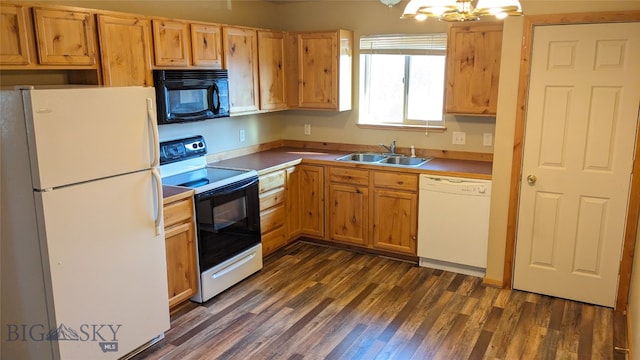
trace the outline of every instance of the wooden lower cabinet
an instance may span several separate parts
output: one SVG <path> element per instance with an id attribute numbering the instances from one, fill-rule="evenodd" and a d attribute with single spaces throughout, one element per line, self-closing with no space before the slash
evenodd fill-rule
<path id="1" fill-rule="evenodd" d="M 372 246 L 377 249 L 410 254 L 417 254 L 417 216 L 418 194 L 402 191 L 382 189 L 375 188 L 373 195 L 373 229 Z"/>
<path id="2" fill-rule="evenodd" d="M 260 211 L 263 257 L 284 246 L 301 235 L 322 238 L 324 234 L 324 166 L 318 165 L 297 165 L 260 175 Z"/>
<path id="3" fill-rule="evenodd" d="M 318 165 L 300 165 L 287 169 L 286 188 L 285 200 L 286 206 L 286 211 L 287 239 L 290 241 L 302 235 L 320 238 L 324 237 L 324 166 Z"/>
<path id="4" fill-rule="evenodd" d="M 324 236 L 324 167 L 315 165 L 297 165 L 299 173 L 299 189 L 298 193 L 300 204 L 299 211 L 294 213 L 287 213 L 295 216 L 299 216 L 300 226 L 300 233 L 306 236 L 311 236 L 320 238 Z"/>
<path id="5" fill-rule="evenodd" d="M 372 171 L 373 193 L 372 221 L 373 225 L 372 247 L 377 249 L 409 254 L 417 255 L 417 222 L 418 200 L 418 175 L 397 172 L 381 171 Z"/>
<path id="6" fill-rule="evenodd" d="M 175 201 L 165 200 L 164 209 L 165 239 L 167 266 L 168 294 L 168 301 L 170 309 L 175 309 L 177 306 L 191 298 L 198 290 L 196 258 L 195 231 L 193 203 L 193 196 L 185 198 L 179 198 Z"/>
<path id="7" fill-rule="evenodd" d="M 281 169 L 264 174 L 259 177 L 260 224 L 263 256 L 267 256 L 273 252 L 286 244 L 285 209 L 285 187 L 286 171 Z"/>
<path id="8" fill-rule="evenodd" d="M 367 246 L 369 242 L 368 236 L 369 224 L 369 192 L 366 186 L 331 183 L 329 187 L 330 221 L 330 238 L 334 240 L 358 245 Z"/>
<path id="9" fill-rule="evenodd" d="M 329 240 L 398 254 L 416 255 L 417 237 L 418 175 L 392 171 L 378 171 L 336 167 L 329 167 L 328 174 L 329 207 L 327 211 L 329 218 Z"/>

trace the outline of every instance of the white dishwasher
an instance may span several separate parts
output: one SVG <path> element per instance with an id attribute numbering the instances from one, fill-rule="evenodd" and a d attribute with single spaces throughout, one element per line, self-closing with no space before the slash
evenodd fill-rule
<path id="1" fill-rule="evenodd" d="M 440 176 L 420 175 L 418 236 L 417 253 L 420 259 L 420 266 L 428 267 L 476 276 L 484 277 L 486 265 L 491 188 L 491 181 Z"/>

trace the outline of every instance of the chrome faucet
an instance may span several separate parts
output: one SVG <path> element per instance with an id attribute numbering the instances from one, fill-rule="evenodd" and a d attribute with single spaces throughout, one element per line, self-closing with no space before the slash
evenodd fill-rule
<path id="1" fill-rule="evenodd" d="M 394 155 L 396 155 L 396 140 L 393 140 L 390 145 L 391 146 L 387 146 L 383 144 L 379 144 L 379 145 L 387 150 L 389 154 Z"/>

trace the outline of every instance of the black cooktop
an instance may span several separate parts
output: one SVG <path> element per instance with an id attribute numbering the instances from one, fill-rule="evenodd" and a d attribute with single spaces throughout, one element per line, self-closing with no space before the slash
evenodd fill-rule
<path id="1" fill-rule="evenodd" d="M 164 185 L 180 186 L 192 188 L 199 188 L 208 185 L 214 185 L 214 187 L 224 186 L 227 179 L 234 178 L 249 172 L 246 170 L 233 169 L 216 167 L 206 167 L 199 169 L 190 171 L 163 178 L 162 181 Z"/>

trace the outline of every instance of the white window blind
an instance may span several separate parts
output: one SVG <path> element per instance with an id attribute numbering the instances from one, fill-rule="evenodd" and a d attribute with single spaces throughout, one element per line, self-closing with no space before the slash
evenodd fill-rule
<path id="1" fill-rule="evenodd" d="M 446 55 L 447 37 L 446 33 L 425 33 L 427 34 L 377 35 L 362 36 L 360 39 L 360 54 L 393 54 L 416 55 Z"/>

